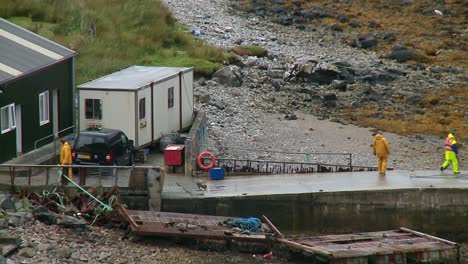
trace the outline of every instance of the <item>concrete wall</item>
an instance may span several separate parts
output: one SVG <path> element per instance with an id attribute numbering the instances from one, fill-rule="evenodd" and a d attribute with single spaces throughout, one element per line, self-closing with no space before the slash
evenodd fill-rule
<path id="1" fill-rule="evenodd" d="M 161 211 L 245 217 L 266 215 L 282 232 L 330 234 L 387 230 L 405 227 L 455 241 L 468 241 L 468 189 L 404 189 L 400 190 L 394 190 L 335 192 L 300 194 L 219 198 L 164 200 Z"/>

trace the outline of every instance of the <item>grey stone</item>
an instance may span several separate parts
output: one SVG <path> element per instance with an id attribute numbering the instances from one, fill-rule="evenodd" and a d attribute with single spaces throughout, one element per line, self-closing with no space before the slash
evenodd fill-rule
<path id="1" fill-rule="evenodd" d="M 417 56 L 418 55 L 416 51 L 399 46 L 397 46 L 392 49 L 391 53 L 383 57 L 385 58 L 394 60 L 401 63 L 404 62 L 415 59 Z"/>
<path id="2" fill-rule="evenodd" d="M 9 213 L 7 216 L 9 225 L 16 227 L 31 223 L 35 220 L 34 219 L 31 213 L 25 212 L 18 212 L 14 213 Z"/>
<path id="3" fill-rule="evenodd" d="M 360 24 L 358 20 L 354 19 L 352 19 L 349 23 L 350 26 L 354 28 L 360 27 Z"/>
<path id="4" fill-rule="evenodd" d="M 362 78 L 363 80 L 372 84 L 384 84 L 395 80 L 400 77 L 398 76 L 397 75 L 384 72 L 373 71 L 370 75 L 365 76 Z"/>
<path id="5" fill-rule="evenodd" d="M 338 24 L 334 24 L 329 28 L 333 31 L 341 32 L 343 31 L 343 27 L 342 29 L 341 25 Z"/>
<path id="6" fill-rule="evenodd" d="M 213 74 L 213 79 L 217 80 L 221 83 L 227 85 L 235 87 L 238 87 L 242 85 L 242 75 L 240 72 L 239 68 L 236 66 L 226 66 L 217 71 Z"/>
<path id="7" fill-rule="evenodd" d="M 57 222 L 57 214 L 54 213 L 50 211 L 45 207 L 41 205 L 32 210 L 33 215 L 35 219 L 39 220 L 41 222 L 49 225 L 56 224 Z"/>
<path id="8" fill-rule="evenodd" d="M 10 196 L 5 196 L 1 198 L 3 199 L 1 202 L 0 206 L 2 210 L 9 212 L 16 212 L 16 208 L 14 200 L 14 198 Z"/>
<path id="9" fill-rule="evenodd" d="M 346 91 L 347 87 L 347 83 L 345 81 L 341 80 L 333 80 L 331 84 L 331 87 L 334 89 L 341 91 Z"/>
<path id="10" fill-rule="evenodd" d="M 268 72 L 268 76 L 274 79 L 278 79 L 283 78 L 284 71 L 283 70 L 273 69 L 269 69 Z"/>
<path id="11" fill-rule="evenodd" d="M 337 18 L 340 22 L 345 23 L 349 21 L 349 17 L 345 14 L 339 14 L 337 17 Z"/>
<path id="12" fill-rule="evenodd" d="M 56 255 L 62 258 L 70 258 L 72 254 L 72 250 L 70 248 L 66 247 L 62 247 L 55 250 L 56 254 Z"/>
<path id="13" fill-rule="evenodd" d="M 99 255 L 98 260 L 100 261 L 104 261 L 108 259 L 112 256 L 111 253 L 105 252 L 101 252 Z"/>
<path id="14" fill-rule="evenodd" d="M 60 225 L 71 228 L 84 228 L 87 226 L 87 222 L 85 220 L 76 218 L 71 216 L 65 215 L 58 215 L 57 218 L 57 224 Z"/>
<path id="15" fill-rule="evenodd" d="M 41 243 L 37 246 L 37 250 L 40 252 L 45 251 L 47 251 L 51 249 L 51 245 L 47 243 Z"/>
<path id="16" fill-rule="evenodd" d="M 202 92 L 199 96 L 199 101 L 202 103 L 208 103 L 210 100 L 210 94 L 206 92 Z"/>
<path id="17" fill-rule="evenodd" d="M 215 107 L 220 110 L 221 110 L 225 109 L 225 105 L 224 103 L 219 101 L 214 101 L 216 102 L 212 102 L 209 104 Z"/>
<path id="18" fill-rule="evenodd" d="M 35 249 L 28 247 L 24 248 L 23 248 L 19 250 L 18 255 L 26 258 L 30 258 L 34 256 L 35 256 L 36 252 L 35 253 Z"/>

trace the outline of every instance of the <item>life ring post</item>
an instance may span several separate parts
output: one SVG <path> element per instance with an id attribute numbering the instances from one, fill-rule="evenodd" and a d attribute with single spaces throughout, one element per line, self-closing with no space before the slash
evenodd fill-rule
<path id="1" fill-rule="evenodd" d="M 200 153 L 198 157 L 197 158 L 197 164 L 202 170 L 207 171 L 216 165 L 215 164 L 216 159 L 214 155 L 210 152 L 209 151 L 205 151 L 201 153 Z M 204 164 L 203 159 L 205 157 L 209 157 L 210 159 L 210 163 L 207 165 Z"/>

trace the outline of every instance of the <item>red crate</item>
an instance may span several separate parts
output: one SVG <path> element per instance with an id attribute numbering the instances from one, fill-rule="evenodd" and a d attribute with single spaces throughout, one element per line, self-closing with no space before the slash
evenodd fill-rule
<path id="1" fill-rule="evenodd" d="M 183 145 L 169 144 L 164 150 L 164 159 L 165 165 L 174 166 L 178 166 L 183 165 L 184 159 L 184 151 L 185 145 Z"/>

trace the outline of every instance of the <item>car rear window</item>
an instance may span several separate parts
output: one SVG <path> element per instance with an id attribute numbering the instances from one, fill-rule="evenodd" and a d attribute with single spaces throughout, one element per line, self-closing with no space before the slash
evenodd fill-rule
<path id="1" fill-rule="evenodd" d="M 102 149 L 102 148 L 106 149 L 108 148 L 104 136 L 96 135 L 92 135 L 83 134 L 79 135 L 75 143 L 75 144 L 74 148 L 78 150 L 83 148 L 90 149 L 98 148 Z"/>

